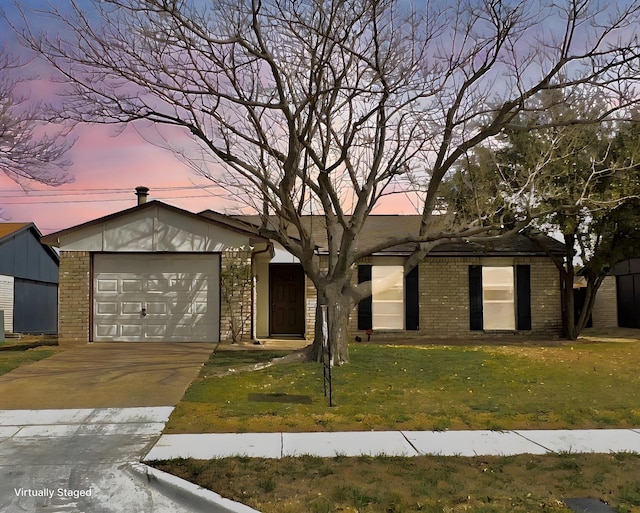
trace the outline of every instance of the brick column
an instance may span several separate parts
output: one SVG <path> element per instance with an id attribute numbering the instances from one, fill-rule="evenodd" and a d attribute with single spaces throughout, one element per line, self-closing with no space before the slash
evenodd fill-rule
<path id="1" fill-rule="evenodd" d="M 85 251 L 62 251 L 60 255 L 59 278 L 59 345 L 64 346 L 71 346 L 89 343 L 90 301 L 90 253 Z"/>
<path id="2" fill-rule="evenodd" d="M 251 274 L 251 251 L 239 250 L 229 250 L 222 253 L 221 258 L 221 282 L 220 337 L 221 341 L 232 341 L 232 325 L 237 331 L 238 341 L 251 338 L 252 307 L 252 282 L 253 278 Z"/>

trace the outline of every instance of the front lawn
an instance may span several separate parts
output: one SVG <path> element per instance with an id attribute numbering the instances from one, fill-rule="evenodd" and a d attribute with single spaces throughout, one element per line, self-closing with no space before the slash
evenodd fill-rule
<path id="1" fill-rule="evenodd" d="M 29 364 L 51 356 L 59 351 L 56 349 L 48 349 L 38 348 L 36 349 L 24 350 L 18 349 L 14 350 L 0 351 L 0 375 L 7 373 L 21 366 Z"/>
<path id="2" fill-rule="evenodd" d="M 640 427 L 640 343 L 632 340 L 611 342 L 576 342 L 551 345 L 461 346 L 389 346 L 357 344 L 350 347 L 351 364 L 333 369 L 335 407 L 329 408 L 323 394 L 321 365 L 314 363 L 281 364 L 255 371 L 228 374 L 227 370 L 267 361 L 278 354 L 270 352 L 219 352 L 203 367 L 200 377 L 194 381 L 174 411 L 166 428 L 165 433 L 376 430 L 513 429 L 535 429 L 629 427 Z"/>
<path id="3" fill-rule="evenodd" d="M 169 462 L 156 462 L 154 466 L 215 491 L 223 496 L 248 505 L 263 513 L 407 513 L 411 512 L 432 513 L 528 513 L 533 512 L 570 513 L 563 501 L 568 498 L 592 498 L 606 502 L 618 513 L 637 513 L 640 509 L 640 460 L 635 454 L 566 454 L 541 456 L 523 455 L 508 457 L 435 457 L 393 458 L 389 457 L 323 458 L 308 456 L 278 460 L 235 458 L 205 461 L 199 460 L 176 460 Z"/>

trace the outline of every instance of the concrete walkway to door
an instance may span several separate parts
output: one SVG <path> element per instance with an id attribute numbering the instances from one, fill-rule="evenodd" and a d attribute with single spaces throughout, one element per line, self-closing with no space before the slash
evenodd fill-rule
<path id="1" fill-rule="evenodd" d="M 167 406 L 174 405 L 180 400 L 186 389 L 214 349 L 216 344 L 190 343 L 95 343 L 66 349 L 60 353 L 30 365 L 22 367 L 0 377 L 0 410 L 20 409 L 25 410 L 81 408 L 111 408 Z"/>

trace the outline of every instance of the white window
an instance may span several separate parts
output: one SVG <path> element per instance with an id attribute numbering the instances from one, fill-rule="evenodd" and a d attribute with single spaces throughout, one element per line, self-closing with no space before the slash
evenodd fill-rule
<path id="1" fill-rule="evenodd" d="M 371 275 L 372 281 L 372 324 L 374 329 L 404 329 L 404 271 L 403 266 L 373 266 Z"/>
<path id="2" fill-rule="evenodd" d="M 485 330 L 515 330 L 514 271 L 513 267 L 483 267 L 482 272 L 483 316 L 483 326 Z"/>

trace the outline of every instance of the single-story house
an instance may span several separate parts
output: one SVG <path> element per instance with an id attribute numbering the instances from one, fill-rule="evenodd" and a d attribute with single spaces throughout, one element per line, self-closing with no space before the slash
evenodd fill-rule
<path id="1" fill-rule="evenodd" d="M 61 344 L 112 341 L 208 341 L 229 340 L 234 329 L 244 338 L 289 337 L 313 338 L 317 292 L 296 258 L 274 242 L 258 236 L 254 216 L 227 216 L 210 210 L 196 214 L 156 201 L 147 202 L 143 193 L 137 206 L 46 236 L 44 242 L 60 248 L 60 288 L 59 335 Z M 561 331 L 559 274 L 552 261 L 537 245 L 521 234 L 485 245 L 464 242 L 444 244 L 433 250 L 419 266 L 405 277 L 402 265 L 413 249 L 408 245 L 384 250 L 360 262 L 353 280 L 373 280 L 373 296 L 361 302 L 350 318 L 352 335 L 371 329 L 375 332 L 419 332 L 436 337 L 458 337 L 491 332 L 557 336 Z M 388 233 L 399 233 L 418 224 L 418 216 L 370 216 L 359 238 L 368 244 Z M 311 215 L 304 220 L 313 231 L 321 264 L 327 247 L 321 217 Z M 551 250 L 563 255 L 562 244 L 544 237 Z M 247 270 L 247 280 L 236 281 L 242 270 Z"/>
<path id="2" fill-rule="evenodd" d="M 57 332 L 58 265 L 59 261 L 57 253 L 50 247 L 41 243 L 42 235 L 34 223 L 24 223 L 2 222 L 0 226 L 0 308 L 4 313 L 4 330 L 9 333 L 52 334 Z"/>

